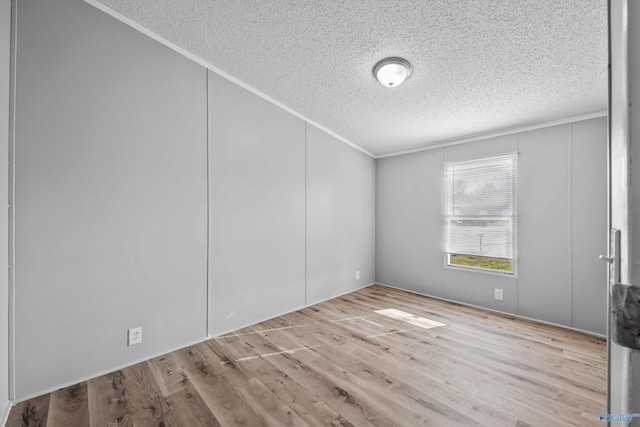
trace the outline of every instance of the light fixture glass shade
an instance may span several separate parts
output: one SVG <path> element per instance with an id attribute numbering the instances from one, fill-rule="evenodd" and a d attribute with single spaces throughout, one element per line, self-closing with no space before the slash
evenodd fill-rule
<path id="1" fill-rule="evenodd" d="M 410 75 L 412 71 L 412 68 L 409 62 L 401 58 L 387 58 L 377 63 L 374 68 L 373 73 L 377 79 L 383 86 L 390 87 L 396 87 L 405 81 Z"/>

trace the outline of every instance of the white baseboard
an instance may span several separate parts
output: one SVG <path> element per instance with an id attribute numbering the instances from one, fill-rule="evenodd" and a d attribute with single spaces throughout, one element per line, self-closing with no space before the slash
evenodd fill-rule
<path id="1" fill-rule="evenodd" d="M 235 327 L 231 330 L 225 330 L 219 333 L 213 334 L 209 333 L 208 338 L 211 339 L 221 337 L 226 335 L 234 331 L 255 325 L 264 321 L 268 320 L 288 314 L 299 310 L 305 308 L 336 298 L 338 298 L 342 296 L 370 286 L 376 284 L 375 282 L 352 289 L 344 292 L 310 304 L 306 304 L 292 309 L 287 311 L 274 314 L 268 317 L 259 319 L 252 322 L 248 324 L 244 324 L 239 327 Z"/>
<path id="2" fill-rule="evenodd" d="M 8 401 L 5 403 L 5 407 L 3 411 L 2 417 L 0 421 L 0 426 L 5 427 L 8 420 L 9 415 L 12 408 L 14 406 L 12 401 Z"/>
<path id="3" fill-rule="evenodd" d="M 209 339 L 209 338 L 205 336 L 197 340 L 177 347 L 173 347 L 150 355 L 142 358 L 101 371 L 95 373 L 63 384 L 18 398 L 15 400 L 14 405 L 18 403 L 32 399 L 68 387 L 120 370 L 155 358 L 167 354 L 198 344 Z"/>
<path id="4" fill-rule="evenodd" d="M 124 368 L 138 364 L 162 355 L 198 344 L 214 337 L 212 336 L 207 336 L 194 342 L 161 352 L 157 354 L 152 354 L 145 358 L 121 365 L 99 372 L 97 372 L 89 376 L 77 379 L 70 382 L 66 383 L 25 396 L 21 397 L 13 402 L 9 402 L 3 418 L 3 422 L 0 426 L 4 427 L 10 411 L 11 407 L 18 403 L 56 391 L 76 384 L 81 383 Z M 353 289 L 349 290 L 321 301 L 315 302 L 312 304 L 308 304 L 287 312 L 272 316 L 262 320 L 267 320 L 282 315 L 332 299 L 333 299 L 372 285 L 376 283 L 372 283 Z M 256 323 L 261 323 L 257 321 L 245 326 L 250 326 Z M 233 328 L 236 330 L 242 328 Z M 219 334 L 218 336 L 225 334 Z"/>
<path id="5" fill-rule="evenodd" d="M 450 299 L 419 292 L 378 282 L 376 284 L 414 294 L 449 302 L 485 310 L 519 318 L 544 324 L 574 331 L 597 337 L 607 339 L 606 335 L 601 334 L 572 327 L 529 317 L 523 316 L 515 313 L 502 311 L 490 308 Z"/>

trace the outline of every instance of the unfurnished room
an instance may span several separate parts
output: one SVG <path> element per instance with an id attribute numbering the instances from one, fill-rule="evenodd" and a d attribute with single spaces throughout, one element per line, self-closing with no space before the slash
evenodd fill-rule
<path id="1" fill-rule="evenodd" d="M 640 79 L 640 3 L 630 0 L 348 0 L 342 1 L 0 0 L 0 200 L 9 208 L 0 212 L 0 261 L 8 266 L 0 276 L 0 427 L 194 426 L 640 426 L 640 236 L 640 161 Z"/>

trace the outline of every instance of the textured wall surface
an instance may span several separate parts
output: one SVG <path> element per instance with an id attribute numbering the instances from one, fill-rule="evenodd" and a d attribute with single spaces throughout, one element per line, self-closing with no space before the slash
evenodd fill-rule
<path id="1" fill-rule="evenodd" d="M 535 1 L 491 0 L 464 1 L 452 0 L 379 0 L 375 1 L 349 0 L 337 2 L 310 0 L 243 1 L 159 0 L 89 0 L 94 4 L 108 7 L 238 79 L 374 154 L 395 152 L 449 139 L 605 110 L 607 105 L 607 0 L 539 0 Z M 391 90 L 380 85 L 371 74 L 377 61 L 390 56 L 402 56 L 412 63 L 414 72 L 404 84 Z"/>

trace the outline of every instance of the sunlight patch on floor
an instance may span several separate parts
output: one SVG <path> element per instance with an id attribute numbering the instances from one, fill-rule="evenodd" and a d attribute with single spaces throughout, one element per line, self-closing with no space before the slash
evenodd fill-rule
<path id="1" fill-rule="evenodd" d="M 412 325 L 420 327 L 424 329 L 429 329 L 437 327 L 446 326 L 446 324 L 428 319 L 415 315 L 402 311 L 395 309 L 385 309 L 383 310 L 376 310 L 375 313 L 383 315 L 394 319 L 399 320 Z"/>

